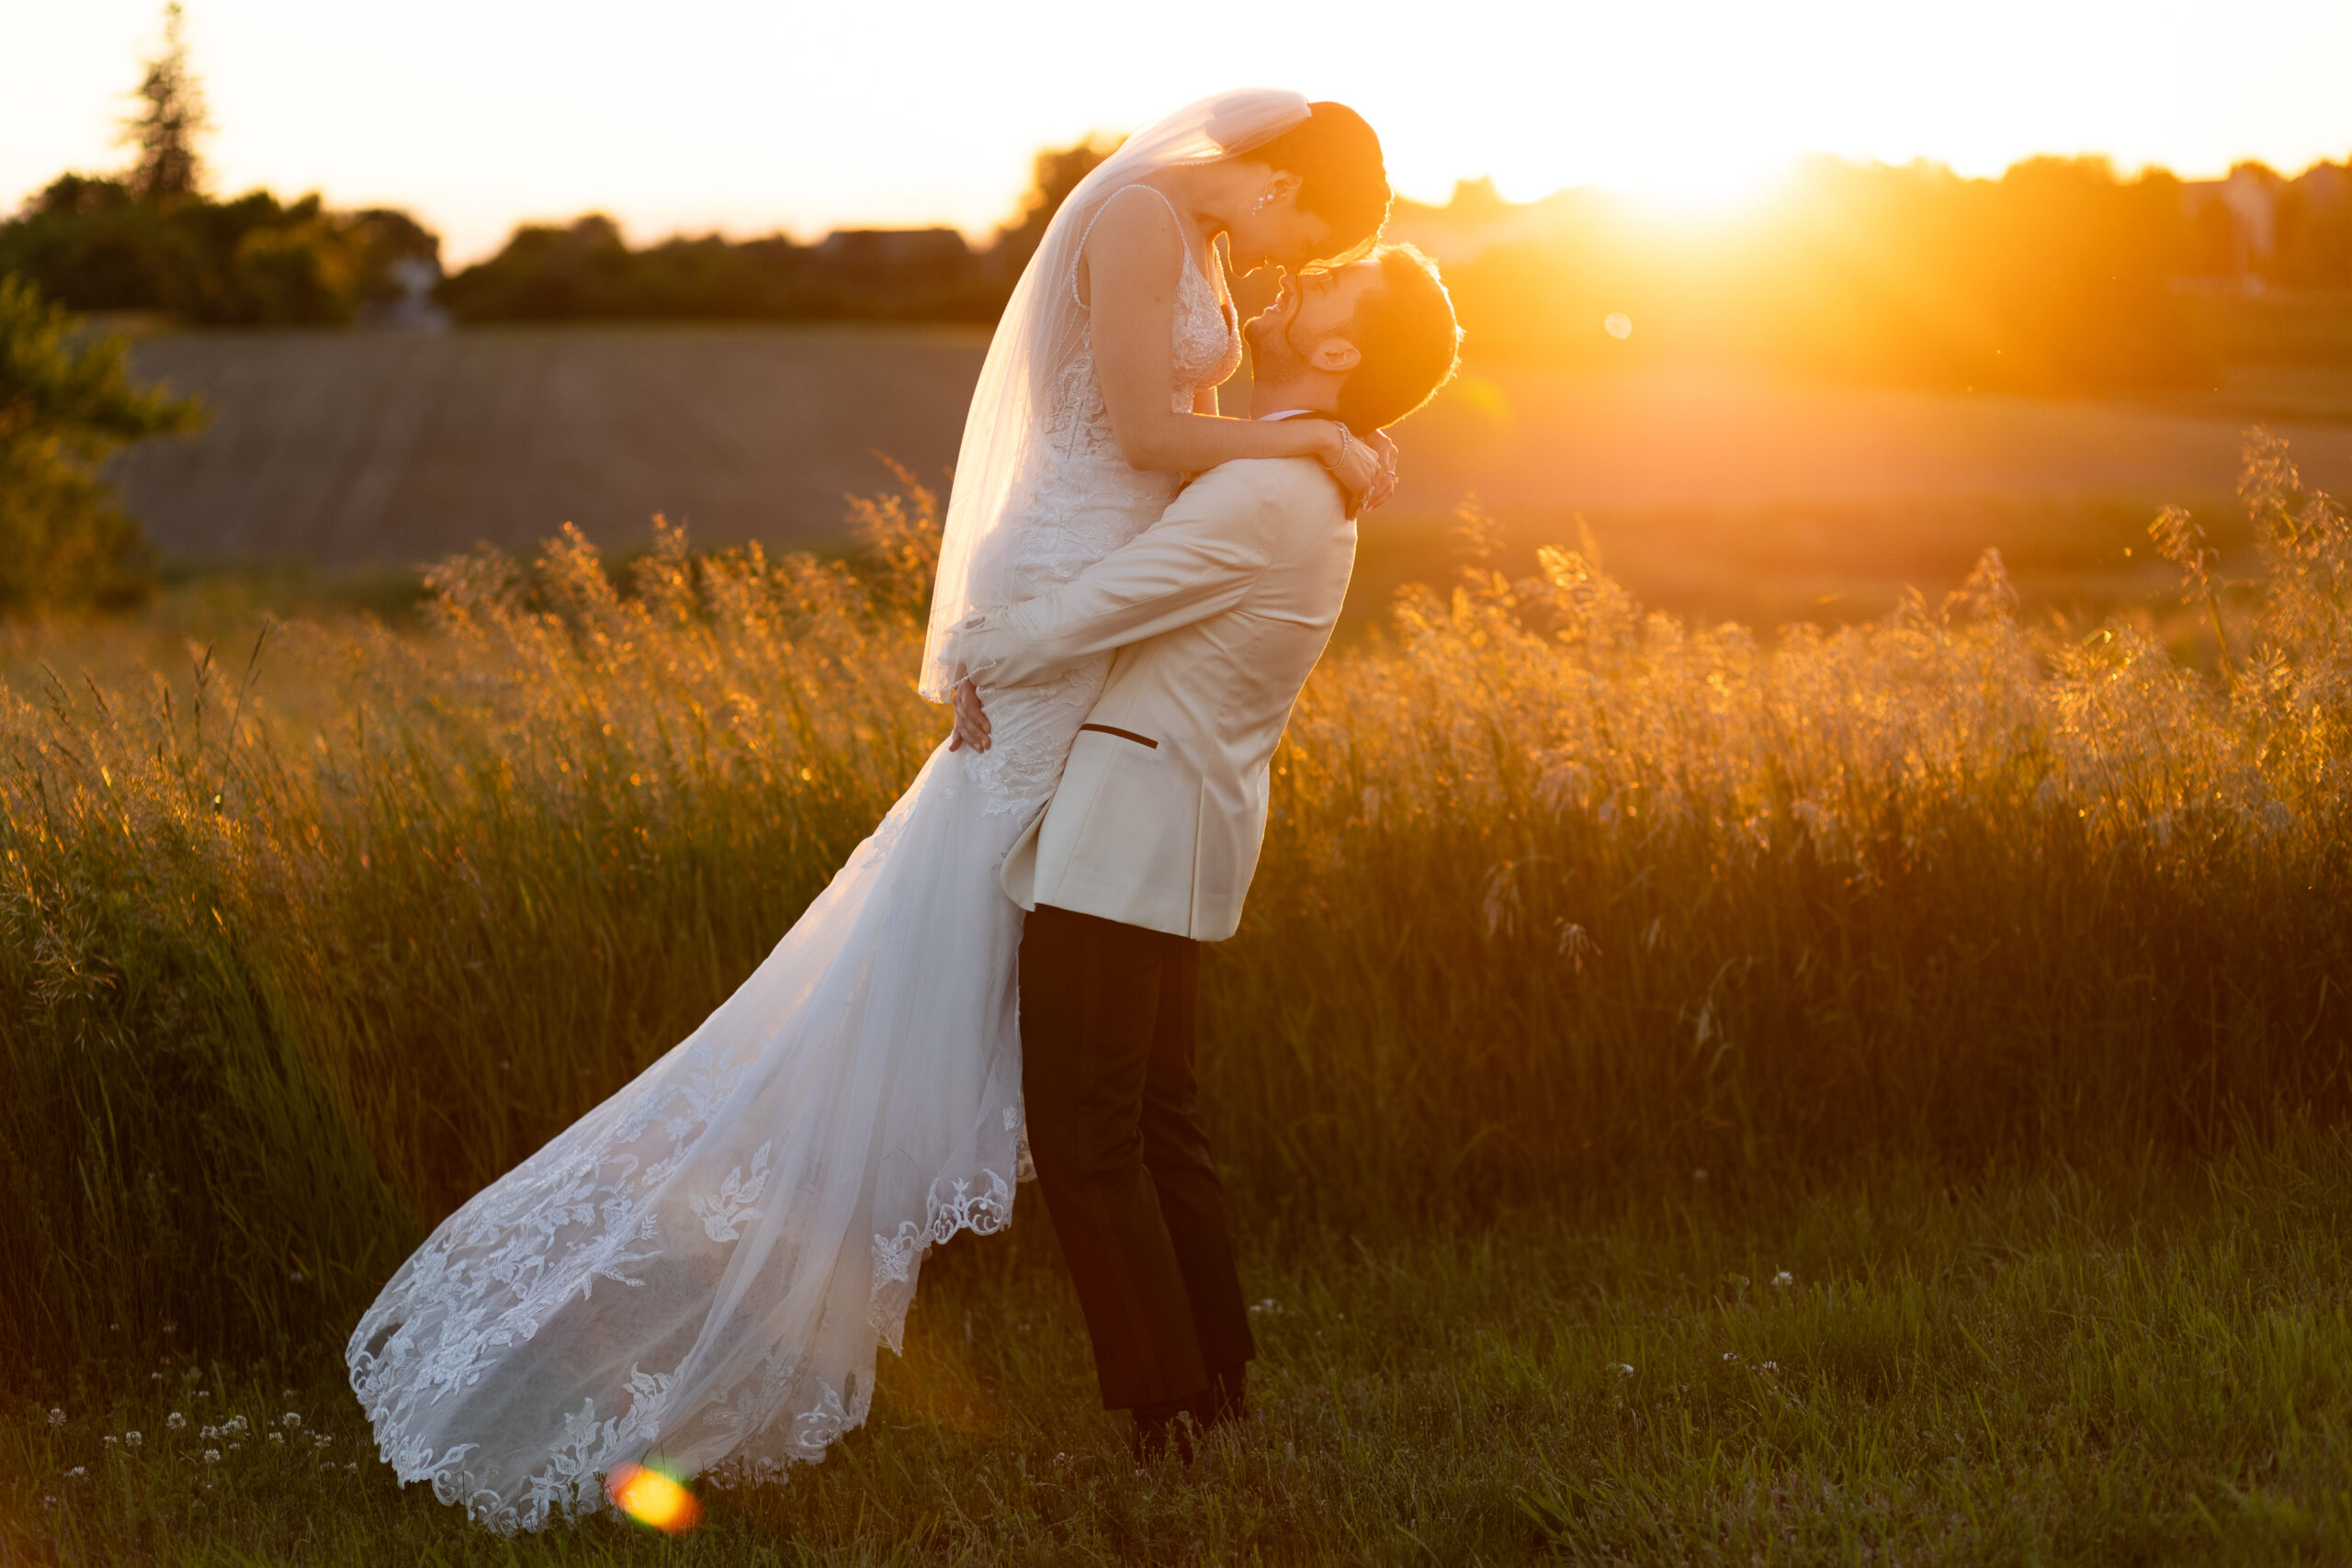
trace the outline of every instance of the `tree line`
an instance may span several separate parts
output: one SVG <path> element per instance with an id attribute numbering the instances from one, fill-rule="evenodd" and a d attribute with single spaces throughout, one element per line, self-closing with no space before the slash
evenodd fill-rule
<path id="1" fill-rule="evenodd" d="M 1964 178 L 1938 164 L 1859 164 L 1824 156 L 1803 163 L 1770 198 L 1736 216 L 1702 221 L 1666 216 L 1611 192 L 1576 191 L 1521 208 L 1500 201 L 1486 183 L 1464 183 L 1446 208 L 1401 207 L 1391 226 L 1442 249 L 1449 231 L 1489 240 L 1446 269 L 1466 332 L 1465 352 L 1568 365 L 1706 355 L 1833 377 L 1985 390 L 2117 390 L 2205 385 L 2219 361 L 2245 357 L 2320 357 L 2313 351 L 2249 354 L 2248 314 L 2352 314 L 2352 167 L 2323 164 L 2292 183 L 2263 170 L 2278 198 L 2256 209 L 2268 246 L 2249 257 L 2242 231 L 2250 220 L 2218 182 L 2190 186 L 2163 169 L 2123 177 L 2103 158 L 2034 157 L 1993 178 Z M 2229 183 L 2262 188 L 2263 181 L 2244 168 Z"/>
<path id="2" fill-rule="evenodd" d="M 2196 385 L 2252 342 L 2243 309 L 2200 302 L 2278 289 L 2352 297 L 2352 165 L 2319 164 L 2292 180 L 2254 164 L 2194 187 L 2158 169 L 2124 177 L 2102 159 L 2027 159 L 1996 179 L 1965 178 L 1925 162 L 1896 167 L 1815 158 L 1740 217 L 1670 220 L 1622 195 L 1581 189 L 1532 204 L 1505 203 L 1486 182 L 1464 182 L 1442 208 L 1399 201 L 1391 228 L 1443 259 L 1475 355 L 1572 365 L 1695 355 L 1745 358 L 1809 373 L 1985 389 L 2111 389 Z M 223 200 L 207 194 L 199 142 L 209 118 L 181 43 L 176 4 L 167 8 L 164 50 L 144 67 L 129 171 L 61 175 L 0 227 L 0 267 L 75 310 L 163 311 L 196 324 L 339 324 L 385 312 L 438 276 L 439 237 L 404 211 L 329 209 L 316 194 L 288 201 L 264 190 Z M 434 300 L 459 321 L 810 319 L 993 321 L 1057 206 L 1109 149 L 1092 141 L 1040 153 L 1021 216 L 977 246 L 951 229 L 838 231 L 820 241 L 681 236 L 632 247 L 607 216 L 518 227 L 497 254 L 435 284 Z M 2336 353 L 2308 301 L 2270 322 L 2265 355 Z"/>
<path id="3" fill-rule="evenodd" d="M 717 236 L 674 237 L 639 249 L 628 246 L 614 220 L 601 214 L 588 214 L 567 225 L 519 226 L 498 254 L 446 279 L 436 296 L 461 321 L 643 319 L 838 319 L 993 322 L 1056 210 L 1110 149 L 1091 141 L 1038 153 L 1022 214 L 977 248 L 952 228 L 837 231 L 814 243 L 800 243 L 781 233 L 739 242 Z"/>
<path id="4" fill-rule="evenodd" d="M 332 211 L 316 193 L 288 201 L 264 190 L 224 200 L 208 195 L 199 142 L 209 123 L 200 85 L 188 63 L 177 3 L 165 7 L 163 48 L 143 68 L 137 112 L 124 127 L 135 161 L 120 174 L 64 174 L 31 197 L 15 219 L 0 225 L 0 275 L 16 273 L 51 299 L 80 310 L 159 310 L 201 325 L 347 323 L 399 297 L 401 262 L 436 263 L 439 239 L 410 215 L 391 209 Z"/>
<path id="5" fill-rule="evenodd" d="M 344 324 L 392 315 L 416 299 L 421 277 L 441 308 L 466 321 L 657 319 L 828 318 L 992 321 L 1059 203 L 1108 150 L 1091 141 L 1038 154 L 1033 188 L 1020 216 L 978 251 L 953 229 L 842 231 L 808 244 L 780 234 L 744 241 L 680 237 L 633 249 L 609 217 L 591 213 L 565 225 L 521 225 L 496 255 L 445 279 L 439 270 L 440 238 L 409 213 L 392 209 L 331 209 L 315 192 L 288 201 L 263 189 L 223 200 L 209 193 L 200 142 L 209 125 L 201 85 L 187 61 L 177 0 L 165 7 L 162 49 L 142 68 L 138 111 L 124 126 L 134 161 L 120 173 L 60 175 L 0 227 L 0 276 L 15 274 L 49 299 L 81 311 L 157 311 L 198 325 Z"/>

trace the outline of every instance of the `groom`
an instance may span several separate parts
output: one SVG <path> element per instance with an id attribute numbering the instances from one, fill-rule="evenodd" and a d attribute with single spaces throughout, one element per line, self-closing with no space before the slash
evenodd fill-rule
<path id="1" fill-rule="evenodd" d="M 1139 1456 L 1164 1450 L 1181 1416 L 1207 1428 L 1242 1415 L 1245 1364 L 1255 1353 L 1233 1258 L 1224 1192 L 1198 1119 L 1193 1040 L 1200 944 L 1234 934 L 1264 836 L 1270 762 L 1299 692 L 1329 637 L 1351 570 L 1357 534 L 1340 487 L 1312 459 L 1227 462 L 1195 479 L 1148 532 L 1050 594 L 973 617 L 959 633 L 955 653 L 985 688 L 1035 683 L 1102 650 L 1118 649 L 1107 683 L 1080 731 L 1054 800 L 1006 858 L 1002 886 L 1028 914 L 1018 964 L 1023 1078 L 1030 1151 L 1089 1325 L 1105 1407 L 1132 1411 Z M 1246 329 L 1254 356 L 1251 417 L 1329 416 L 1366 435 L 1417 410 L 1453 372 L 1460 332 L 1434 265 L 1409 246 L 1386 246 L 1356 264 L 1296 277 Z M 989 728 L 980 692 L 967 680 L 956 691 L 958 742 L 986 749 Z"/>

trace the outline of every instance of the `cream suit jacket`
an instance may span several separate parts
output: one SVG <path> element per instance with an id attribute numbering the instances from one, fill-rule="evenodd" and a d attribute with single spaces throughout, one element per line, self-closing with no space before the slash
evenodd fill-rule
<path id="1" fill-rule="evenodd" d="M 1299 693 L 1329 639 L 1352 569 L 1357 534 L 1338 485 L 1314 459 L 1229 461 L 1193 482 L 1147 532 L 1047 595 L 973 616 L 956 646 L 981 690 L 1032 683 L 1102 650 L 1118 650 L 1107 682 L 1079 735 L 1052 802 L 1008 856 L 1001 877 L 1006 893 L 1025 909 L 1045 904 L 1197 940 L 1220 941 L 1235 932 L 1261 846 L 1268 813 L 1270 763 Z"/>

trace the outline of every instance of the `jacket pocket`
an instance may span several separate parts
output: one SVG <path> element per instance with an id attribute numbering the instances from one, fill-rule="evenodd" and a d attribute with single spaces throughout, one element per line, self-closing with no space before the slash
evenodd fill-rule
<path id="1" fill-rule="evenodd" d="M 1159 743 L 1155 739 L 1120 728 L 1089 722 L 1080 726 L 1080 732 L 1092 732 L 1104 734 L 1125 739 L 1156 750 Z"/>

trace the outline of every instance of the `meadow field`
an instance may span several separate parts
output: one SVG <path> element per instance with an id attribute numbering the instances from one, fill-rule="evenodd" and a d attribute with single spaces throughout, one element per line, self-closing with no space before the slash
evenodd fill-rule
<path id="1" fill-rule="evenodd" d="M 1650 607 L 1565 526 L 1545 547 L 1478 512 L 1450 525 L 1462 571 L 1367 612 L 1308 686 L 1276 764 L 1274 819 L 1244 931 L 1204 965 L 1204 1079 L 1264 1350 L 1254 1419 L 1193 1467 L 1135 1468 L 1094 1398 L 1076 1309 L 1033 1201 L 1005 1236 L 944 1249 L 865 1428 L 786 1486 L 709 1495 L 706 1528 L 674 1542 L 605 1517 L 509 1544 L 485 1536 L 376 1464 L 340 1373 L 348 1325 L 431 1224 L 680 1037 L 747 972 L 874 822 L 944 729 L 909 688 L 933 529 L 924 491 L 859 504 L 846 557 L 691 549 L 662 531 L 622 566 L 571 534 L 524 563 L 485 552 L 443 561 L 413 621 L 327 609 L 281 623 L 184 586 L 137 626 L 11 631 L 0 716 L 0 1063 L 13 1091 L 0 1102 L 0 1558 L 84 1562 L 2339 1562 L 2352 1556 L 2351 1121 L 2352 525 L 2274 435 L 2233 454 L 2232 511 L 2138 515 L 2112 614 L 2028 613 L 1998 552 L 1866 619 L 1758 628 Z"/>
<path id="2" fill-rule="evenodd" d="M 1590 527 L 1611 571 L 1646 601 L 1699 619 L 1848 621 L 1885 614 L 1908 584 L 1931 592 L 1964 575 L 1982 548 L 2002 547 L 2031 615 L 2049 606 L 2092 617 L 2162 591 L 2141 546 L 2146 519 L 2167 502 L 2198 507 L 2245 553 L 2232 498 L 2242 430 L 2260 419 L 2290 441 L 2315 485 L 2352 491 L 2352 373 L 2340 365 L 2245 364 L 2205 390 L 2136 400 L 1997 396 L 1837 384 L 1683 362 L 1566 369 L 1474 358 L 1468 372 L 1402 431 L 1404 490 L 1367 525 L 1351 622 L 1377 617 L 1403 581 L 1451 581 L 1451 513 L 1474 492 L 1502 521 L 1515 570 L 1532 570 L 1534 547 Z M 607 551 L 640 549 L 652 513 L 684 523 L 704 544 L 838 549 L 844 498 L 888 482 L 882 453 L 936 485 L 950 468 L 986 334 L 971 328 L 653 325 L 467 330 L 440 336 L 276 331 L 152 333 L 137 343 L 136 369 L 205 398 L 214 423 L 196 440 L 146 444 L 117 463 L 129 502 L 179 574 L 300 564 L 328 580 L 401 573 L 481 542 L 524 554 L 566 520 Z M 1226 389 L 1227 409 L 1246 407 L 1246 378 Z"/>

